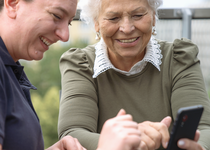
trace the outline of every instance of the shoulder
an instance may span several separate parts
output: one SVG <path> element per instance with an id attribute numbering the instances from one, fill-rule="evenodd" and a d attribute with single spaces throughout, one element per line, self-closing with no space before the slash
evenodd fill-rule
<path id="1" fill-rule="evenodd" d="M 180 39 L 176 39 L 172 42 L 160 41 L 158 41 L 160 45 L 160 48 L 162 51 L 163 56 L 164 60 L 167 60 L 167 58 L 174 61 L 175 63 L 190 64 L 188 65 L 193 64 L 199 61 L 197 57 L 199 51 L 197 45 L 192 42 L 191 40 L 184 38 Z"/>
<path id="2" fill-rule="evenodd" d="M 72 67 L 70 68 L 77 67 L 85 67 L 85 68 L 89 67 L 93 67 L 94 62 L 95 58 L 95 45 L 90 45 L 84 48 L 72 48 L 67 51 L 64 53 L 62 55 L 60 59 L 60 67 Z"/>
<path id="3" fill-rule="evenodd" d="M 78 59 L 76 60 L 81 59 L 85 57 L 90 57 L 90 58 L 94 57 L 95 52 L 95 48 L 94 45 L 90 45 L 84 48 L 72 48 L 62 54 L 61 59 L 62 61 L 63 59 L 66 60 L 64 59 L 72 60 L 76 59 Z"/>

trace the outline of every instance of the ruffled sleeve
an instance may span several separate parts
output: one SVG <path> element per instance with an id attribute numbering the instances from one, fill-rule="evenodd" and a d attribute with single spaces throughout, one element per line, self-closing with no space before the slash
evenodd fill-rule
<path id="1" fill-rule="evenodd" d="M 58 129 L 59 139 L 66 135 L 70 135 L 78 139 L 83 146 L 89 149 L 96 149 L 99 136 L 100 135 L 96 133 L 97 131 L 98 113 L 97 101 L 96 86 L 92 77 L 93 73 L 94 51 L 93 47 L 89 47 L 85 49 L 71 49 L 63 54 L 60 60 L 60 66 L 62 85 L 62 91 L 60 104 L 58 125 Z"/>

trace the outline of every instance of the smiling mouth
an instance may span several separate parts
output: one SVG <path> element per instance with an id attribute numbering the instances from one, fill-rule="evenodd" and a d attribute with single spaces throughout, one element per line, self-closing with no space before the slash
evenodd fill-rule
<path id="1" fill-rule="evenodd" d="M 138 38 L 139 37 L 131 39 L 125 40 L 117 40 L 120 41 L 122 43 L 131 43 L 137 40 Z"/>
<path id="2" fill-rule="evenodd" d="M 47 46 L 49 46 L 53 43 L 51 43 L 46 39 L 44 37 L 40 37 L 41 41 Z"/>

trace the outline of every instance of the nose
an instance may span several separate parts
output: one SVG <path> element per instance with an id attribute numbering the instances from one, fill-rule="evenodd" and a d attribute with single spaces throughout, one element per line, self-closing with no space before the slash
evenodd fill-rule
<path id="1" fill-rule="evenodd" d="M 126 33 L 124 34 L 128 34 L 132 32 L 135 28 L 133 23 L 131 19 L 127 17 L 125 18 L 121 21 L 119 29 L 120 31 Z"/>
<path id="2" fill-rule="evenodd" d="M 68 25 L 64 25 L 59 27 L 55 30 L 55 34 L 60 38 L 58 39 L 64 42 L 67 42 L 69 39 L 69 26 Z"/>

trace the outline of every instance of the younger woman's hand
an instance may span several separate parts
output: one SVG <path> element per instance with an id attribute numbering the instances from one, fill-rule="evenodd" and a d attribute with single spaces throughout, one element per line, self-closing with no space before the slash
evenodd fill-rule
<path id="1" fill-rule="evenodd" d="M 133 150 L 138 148 L 140 143 L 140 132 L 138 129 L 138 125 L 137 123 L 133 121 L 132 116 L 128 114 L 126 114 L 125 110 L 121 109 L 116 117 L 113 118 L 106 121 L 102 129 L 101 134 L 100 136 L 97 150 Z"/>

